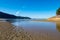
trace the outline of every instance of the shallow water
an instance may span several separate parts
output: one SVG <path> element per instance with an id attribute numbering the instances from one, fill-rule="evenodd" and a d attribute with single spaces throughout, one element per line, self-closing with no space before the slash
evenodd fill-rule
<path id="1" fill-rule="evenodd" d="M 60 22 L 44 22 L 38 21 L 40 22 L 34 21 L 16 21 L 18 22 L 14 22 L 13 24 L 18 27 L 23 27 L 23 29 L 27 32 L 31 34 L 29 35 L 32 35 L 33 40 L 60 40 Z"/>

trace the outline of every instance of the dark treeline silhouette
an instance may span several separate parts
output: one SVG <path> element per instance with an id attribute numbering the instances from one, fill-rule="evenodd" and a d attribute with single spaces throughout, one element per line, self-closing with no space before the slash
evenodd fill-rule
<path id="1" fill-rule="evenodd" d="M 11 19 L 32 19 L 28 17 L 17 16 L 10 14 L 2 12 L 0 12 L 0 18 Z"/>
<path id="2" fill-rule="evenodd" d="M 60 15 L 60 8 L 58 8 L 56 14 L 56 15 Z"/>

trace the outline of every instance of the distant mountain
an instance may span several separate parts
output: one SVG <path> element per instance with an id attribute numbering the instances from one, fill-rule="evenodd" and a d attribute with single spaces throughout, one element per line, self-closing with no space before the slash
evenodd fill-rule
<path id="1" fill-rule="evenodd" d="M 0 12 L 0 18 L 11 19 L 32 19 L 28 17 L 17 16 L 10 14 L 2 12 Z"/>

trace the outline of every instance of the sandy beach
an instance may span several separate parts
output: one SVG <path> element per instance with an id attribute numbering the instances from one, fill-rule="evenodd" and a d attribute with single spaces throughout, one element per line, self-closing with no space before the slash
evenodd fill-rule
<path id="1" fill-rule="evenodd" d="M 25 30 L 23 29 L 23 27 L 17 27 L 13 25 L 10 22 L 7 22 L 7 21 L 0 21 L 0 40 L 60 40 L 59 36 L 60 37 L 60 34 L 58 32 L 55 32 L 53 30 L 51 31 L 51 30 L 43 30 L 43 29 L 40 29 L 38 27 L 35 29 L 35 27 L 30 29 L 30 30 L 28 30 L 27 29 Z M 57 26 L 59 25 L 59 28 L 60 26 L 58 22 Z M 37 25 L 38 26 L 38 25 Z M 38 29 L 37 29 L 38 28 Z M 37 30 L 36 29 L 37 29 Z M 39 29 L 39 30 L 38 29 Z"/>
<path id="2" fill-rule="evenodd" d="M 0 21 L 0 40 L 32 40 L 26 31 L 25 33 L 22 27 L 19 28 L 19 29 L 15 27 L 15 26 L 8 22 L 4 22 L 6 21 L 2 22 L 4 21 Z"/>

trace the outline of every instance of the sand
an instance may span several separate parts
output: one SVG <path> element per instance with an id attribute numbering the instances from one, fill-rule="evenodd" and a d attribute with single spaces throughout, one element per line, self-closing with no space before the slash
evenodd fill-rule
<path id="1" fill-rule="evenodd" d="M 26 31 L 22 27 L 17 27 L 13 25 L 10 22 L 7 22 L 7 21 L 0 21 L 0 40 L 60 40 L 60 35 L 57 34 L 57 33 L 54 32 L 50 32 L 50 31 L 42 31 L 41 30 L 38 32 L 35 31 L 35 32 L 31 29 L 32 31 L 28 31 L 28 30 Z M 60 26 L 59 27 L 60 27 Z M 57 34 L 57 35 L 56 35 Z"/>
<path id="2" fill-rule="evenodd" d="M 30 35 L 26 32 L 25 33 L 22 27 L 18 28 L 11 24 L 11 23 L 4 21 L 5 22 L 1 21 L 0 22 L 0 40 L 32 40 Z"/>

